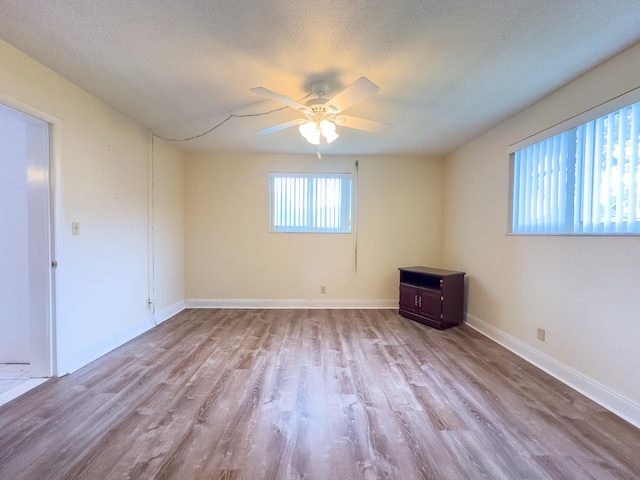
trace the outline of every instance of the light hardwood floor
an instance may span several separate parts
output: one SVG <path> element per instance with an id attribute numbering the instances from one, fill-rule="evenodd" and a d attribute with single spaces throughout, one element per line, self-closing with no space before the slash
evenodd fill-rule
<path id="1" fill-rule="evenodd" d="M 640 431 L 466 326 L 439 331 L 398 316 L 395 310 L 187 310 L 72 375 L 49 381 L 0 408 L 0 478 L 5 479 L 337 479 L 640 479 Z"/>

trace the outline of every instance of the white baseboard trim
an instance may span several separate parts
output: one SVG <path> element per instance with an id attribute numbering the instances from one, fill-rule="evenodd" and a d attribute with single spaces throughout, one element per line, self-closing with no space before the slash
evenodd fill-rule
<path id="1" fill-rule="evenodd" d="M 526 344 L 501 331 L 466 312 L 465 323 L 482 334 L 564 383 L 640 429 L 640 406 L 618 393 L 590 378 L 566 366 Z"/>
<path id="2" fill-rule="evenodd" d="M 187 299 L 185 302 L 186 308 L 229 308 L 252 309 L 391 309 L 398 308 L 398 299 L 383 299 L 379 300 L 361 299 L 246 299 Z"/>
<path id="3" fill-rule="evenodd" d="M 184 310 L 186 307 L 186 303 L 184 299 L 170 306 L 166 307 L 151 315 L 151 321 L 156 325 L 160 324 Z"/>
<path id="4" fill-rule="evenodd" d="M 47 381 L 49 378 L 31 378 L 11 389 L 0 394 L 0 406 L 11 401 L 16 398 L 39 385 Z"/>
<path id="5" fill-rule="evenodd" d="M 73 372 L 102 356 L 165 321 L 185 309 L 185 301 L 183 300 L 162 309 L 148 316 L 134 324 L 125 330 L 115 335 L 79 351 L 60 362 L 58 376 L 62 376 Z"/>

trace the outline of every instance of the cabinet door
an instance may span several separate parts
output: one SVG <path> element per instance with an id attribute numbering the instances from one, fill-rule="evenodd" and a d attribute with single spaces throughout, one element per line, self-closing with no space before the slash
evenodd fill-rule
<path id="1" fill-rule="evenodd" d="M 419 306 L 418 313 L 431 318 L 440 322 L 442 311 L 442 293 L 438 290 L 420 289 L 419 294 Z"/>
<path id="2" fill-rule="evenodd" d="M 404 310 L 416 313 L 418 312 L 418 293 L 419 289 L 413 286 L 405 284 L 400 284 L 399 305 L 400 310 Z"/>

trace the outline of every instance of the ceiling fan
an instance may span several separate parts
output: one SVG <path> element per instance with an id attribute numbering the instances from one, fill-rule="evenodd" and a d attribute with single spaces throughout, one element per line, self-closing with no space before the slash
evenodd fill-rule
<path id="1" fill-rule="evenodd" d="M 336 132 L 336 125 L 376 133 L 385 133 L 391 128 L 392 124 L 357 117 L 342 115 L 344 110 L 378 92 L 379 88 L 365 77 L 361 77 L 341 92 L 330 99 L 325 98 L 331 88 L 327 81 L 317 81 L 311 84 L 311 92 L 315 97 L 304 104 L 262 87 L 251 88 L 252 91 L 262 96 L 279 102 L 300 112 L 304 117 L 260 130 L 256 134 L 265 135 L 295 126 L 299 126 L 299 130 L 308 142 L 318 146 L 322 143 L 331 143 L 339 136 Z"/>

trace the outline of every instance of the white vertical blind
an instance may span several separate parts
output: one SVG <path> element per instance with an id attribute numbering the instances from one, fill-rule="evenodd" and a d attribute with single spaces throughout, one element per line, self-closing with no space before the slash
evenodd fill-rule
<path id="1" fill-rule="evenodd" d="M 270 229 L 274 232 L 340 233 L 351 233 L 351 174 L 277 174 L 273 173 L 271 177 L 271 200 Z"/>
<path id="2" fill-rule="evenodd" d="M 512 233 L 560 233 L 589 234 L 593 233 L 616 234 L 640 233 L 640 167 L 638 159 L 640 144 L 640 103 L 636 103 L 555 136 L 514 152 L 513 214 Z"/>

